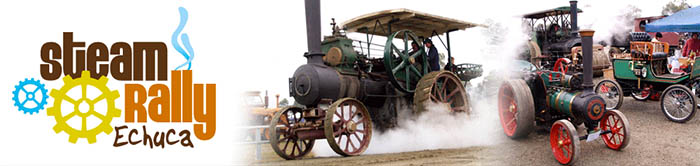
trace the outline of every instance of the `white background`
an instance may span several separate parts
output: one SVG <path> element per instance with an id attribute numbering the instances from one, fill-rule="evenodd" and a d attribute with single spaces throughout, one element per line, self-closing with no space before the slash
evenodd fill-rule
<path id="1" fill-rule="evenodd" d="M 237 156 L 252 153 L 241 151 L 233 144 L 234 124 L 241 122 L 241 111 L 236 107 L 238 93 L 249 90 L 269 90 L 272 96 L 278 93 L 287 98 L 287 80 L 298 66 L 306 62 L 302 55 L 306 50 L 303 0 L 288 1 L 6 1 L 0 2 L 0 58 L 0 74 L 3 78 L 0 84 L 0 109 L 0 156 L 0 165 L 171 165 L 227 165 L 241 163 Z M 169 48 L 169 70 L 185 61 L 172 47 L 170 38 L 179 21 L 178 7 L 185 7 L 189 12 L 189 19 L 182 33 L 188 33 L 196 56 L 193 62 L 194 83 L 217 83 L 217 128 L 215 137 L 207 141 L 201 141 L 192 136 L 196 148 L 185 148 L 178 145 L 151 149 L 140 145 L 128 145 L 117 148 L 112 147 L 115 133 L 98 135 L 96 144 L 89 144 L 81 138 L 76 145 L 69 143 L 67 133 L 53 133 L 54 118 L 46 115 L 46 109 L 34 115 L 22 114 L 12 103 L 12 92 L 19 81 L 28 78 L 40 78 L 39 67 L 42 62 L 39 55 L 42 44 L 46 42 L 55 42 L 62 44 L 62 32 L 74 32 L 74 41 L 102 42 L 110 46 L 113 42 L 158 41 L 166 43 Z M 324 35 L 330 34 L 330 18 L 334 17 L 339 23 L 359 15 L 376 11 L 397 8 L 407 8 L 433 14 L 480 23 L 488 18 L 515 17 L 520 14 L 568 5 L 567 0 L 522 1 L 361 1 L 322 1 L 322 26 Z M 596 3 L 588 18 L 580 17 L 593 23 L 610 8 L 595 6 L 633 4 L 642 9 L 642 16 L 660 15 L 661 8 L 667 1 L 648 0 L 615 2 L 597 1 L 582 1 L 579 5 Z M 468 56 L 472 49 L 479 49 L 478 30 L 455 32 L 452 45 L 461 47 L 454 50 L 458 62 L 487 62 L 490 58 L 482 55 Z M 153 83 L 169 84 L 169 82 L 117 82 L 110 75 L 108 86 L 122 95 L 117 101 L 117 107 L 123 109 L 123 89 L 125 83 L 142 83 L 147 87 Z M 184 129 L 192 130 L 191 124 L 161 124 L 151 122 L 147 124 L 149 134 L 174 128 L 178 131 Z M 48 89 L 59 88 L 64 84 L 60 80 L 44 81 Z M 124 123 L 123 114 L 112 122 L 112 126 L 120 126 Z M 130 124 L 129 128 L 137 128 L 141 132 L 141 124 Z M 48 108 L 52 105 L 53 99 L 49 99 Z M 691 4 L 700 4 L 691 0 Z"/>

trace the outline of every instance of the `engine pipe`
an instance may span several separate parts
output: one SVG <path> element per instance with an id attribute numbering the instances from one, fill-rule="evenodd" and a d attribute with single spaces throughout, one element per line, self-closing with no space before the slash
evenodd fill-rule
<path id="1" fill-rule="evenodd" d="M 571 35 L 576 36 L 578 31 L 578 27 L 577 23 L 578 23 L 577 17 L 578 11 L 577 6 L 577 2 L 576 0 L 572 0 L 571 2 L 570 0 L 570 8 L 571 26 Z"/>
<path id="2" fill-rule="evenodd" d="M 305 0 L 306 27 L 307 33 L 307 42 L 308 52 L 304 55 L 307 59 L 307 63 L 312 64 L 310 63 L 317 64 L 323 64 L 322 59 L 324 55 L 321 51 L 321 35 L 320 12 L 320 0 Z"/>
<path id="3" fill-rule="evenodd" d="M 593 60 L 592 51 L 592 38 L 594 34 L 595 31 L 587 29 L 579 31 L 580 35 L 582 38 L 583 64 L 583 70 L 584 74 L 583 83 L 582 85 L 584 89 L 584 91 L 588 92 L 592 92 L 593 91 L 593 87 L 594 85 L 592 81 L 592 58 Z"/>

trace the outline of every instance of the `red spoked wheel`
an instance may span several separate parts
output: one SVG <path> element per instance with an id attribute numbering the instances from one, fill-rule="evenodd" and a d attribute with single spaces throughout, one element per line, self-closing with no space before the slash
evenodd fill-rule
<path id="1" fill-rule="evenodd" d="M 498 96 L 499 96 L 498 101 L 499 115 L 502 127 L 506 135 L 511 138 L 518 138 L 526 136 L 534 129 L 534 101 L 530 90 L 524 80 L 518 79 L 513 80 L 506 80 L 499 89 Z"/>
<path id="2" fill-rule="evenodd" d="M 572 63 L 573 62 L 569 59 L 567 58 L 560 58 L 555 62 L 553 70 L 562 73 L 562 75 L 568 72 L 568 65 Z"/>
<path id="3" fill-rule="evenodd" d="M 353 156 L 358 155 L 364 152 L 368 146 L 370 142 L 372 134 L 372 124 L 370 116 L 366 107 L 358 100 L 351 98 L 344 98 L 333 103 L 326 112 L 326 116 L 324 120 L 324 131 L 327 141 L 332 149 L 338 154 L 344 156 Z"/>
<path id="4" fill-rule="evenodd" d="M 608 110 L 600 121 L 600 126 L 603 131 L 611 130 L 611 132 L 607 134 L 603 134 L 602 137 L 607 147 L 614 150 L 620 150 L 624 148 L 628 145 L 630 140 L 629 129 L 629 122 L 625 116 L 620 111 L 616 110 Z"/>
<path id="5" fill-rule="evenodd" d="M 302 109 L 297 107 L 287 107 L 275 114 L 268 129 L 271 133 L 270 141 L 273 151 L 286 160 L 290 160 L 299 159 L 310 152 L 314 145 L 315 140 L 302 140 L 298 138 L 295 131 L 302 119 Z M 279 125 L 283 127 L 276 127 Z"/>
<path id="6" fill-rule="evenodd" d="M 572 123 L 566 120 L 557 120 L 553 125 L 550 132 L 550 144 L 556 160 L 561 164 L 568 165 L 574 163 L 577 155 L 580 151 L 579 142 L 579 138 L 575 128 Z"/>

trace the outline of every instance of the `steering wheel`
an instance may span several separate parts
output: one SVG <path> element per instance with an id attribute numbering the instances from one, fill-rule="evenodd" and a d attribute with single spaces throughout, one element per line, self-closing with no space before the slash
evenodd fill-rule
<path id="1" fill-rule="evenodd" d="M 419 47 L 420 49 L 413 53 L 409 52 L 409 48 L 411 42 L 416 42 L 419 46 L 423 46 L 421 40 L 412 32 L 408 30 L 399 30 L 387 37 L 387 40 L 384 51 L 384 66 L 391 83 L 398 89 L 403 92 L 409 93 L 413 93 L 419 80 L 428 73 L 428 63 L 423 47 Z M 400 45 L 393 43 L 395 39 Z"/>
<path id="2" fill-rule="evenodd" d="M 553 70 L 562 73 L 562 75 L 568 72 L 568 65 L 572 63 L 573 62 L 569 59 L 567 58 L 560 58 L 555 62 Z"/>

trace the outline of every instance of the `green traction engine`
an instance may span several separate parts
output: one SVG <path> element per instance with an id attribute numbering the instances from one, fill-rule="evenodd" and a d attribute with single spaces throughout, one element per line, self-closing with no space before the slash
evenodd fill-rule
<path id="1" fill-rule="evenodd" d="M 556 160 L 561 164 L 568 165 L 574 163 L 580 151 L 579 144 L 581 140 L 591 141 L 601 137 L 609 149 L 620 150 L 624 148 L 629 144 L 629 122 L 621 112 L 611 109 L 606 109 L 604 97 L 593 92 L 592 71 L 592 37 L 594 32 L 590 30 L 581 30 L 580 34 L 583 42 L 583 72 L 568 72 L 566 66 L 555 66 L 556 71 L 548 70 L 537 70 L 526 75 L 519 79 L 506 80 L 500 87 L 498 95 L 499 116 L 505 135 L 513 139 L 526 137 L 537 127 L 550 131 L 550 145 Z M 582 125 L 586 128 L 585 134 L 580 136 L 576 129 Z M 562 59 L 558 61 L 568 61 L 568 59 Z"/>

